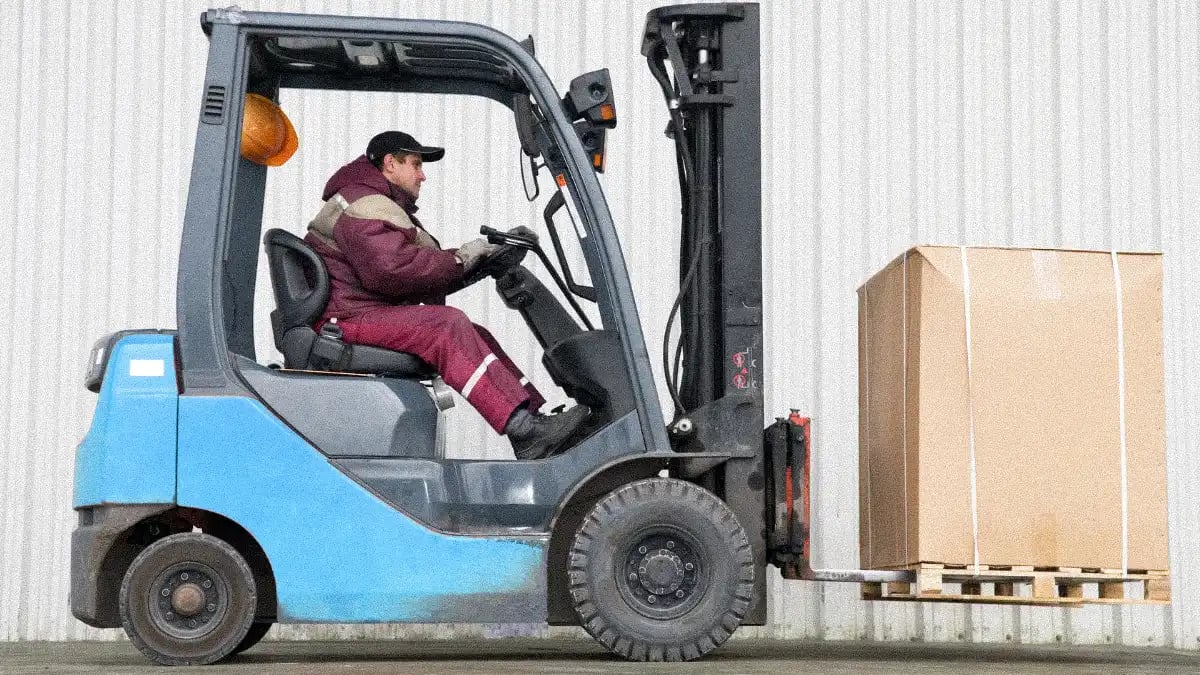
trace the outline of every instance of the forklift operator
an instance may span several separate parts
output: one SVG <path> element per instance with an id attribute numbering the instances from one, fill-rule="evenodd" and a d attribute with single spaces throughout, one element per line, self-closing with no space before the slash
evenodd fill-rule
<path id="1" fill-rule="evenodd" d="M 464 278 L 499 247 L 479 238 L 454 249 L 443 249 L 415 217 L 421 184 L 427 179 L 421 165 L 442 159 L 444 148 L 423 146 L 407 133 L 387 130 L 371 139 L 364 154 L 335 172 L 323 190 L 324 205 L 310 225 L 305 240 L 324 259 L 331 281 L 330 298 L 318 326 L 333 320 L 341 329 L 346 342 L 411 353 L 430 363 L 449 385 L 473 405 L 496 432 L 507 435 L 518 459 L 540 459 L 562 452 L 591 411 L 582 404 L 557 414 L 543 415 L 537 411 L 546 401 L 484 328 L 473 323 L 462 310 L 444 305 L 445 296 L 464 287 Z"/>

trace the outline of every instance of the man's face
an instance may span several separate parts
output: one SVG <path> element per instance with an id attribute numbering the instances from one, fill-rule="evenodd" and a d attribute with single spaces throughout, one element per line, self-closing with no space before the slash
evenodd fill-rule
<path id="1" fill-rule="evenodd" d="M 415 199 L 419 196 L 421 185 L 426 179 L 423 169 L 423 161 L 419 155 L 411 154 L 395 154 L 385 156 L 382 173 L 389 182 L 407 192 Z"/>

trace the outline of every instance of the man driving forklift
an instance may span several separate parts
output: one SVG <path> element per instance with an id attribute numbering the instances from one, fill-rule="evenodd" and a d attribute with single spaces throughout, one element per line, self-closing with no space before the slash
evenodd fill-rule
<path id="1" fill-rule="evenodd" d="M 554 415 L 538 412 L 545 400 L 485 328 L 473 323 L 462 310 L 444 305 L 446 296 L 467 286 L 473 271 L 502 248 L 480 237 L 454 249 L 443 249 L 416 217 L 417 201 L 425 175 L 422 163 L 439 161 L 445 154 L 444 148 L 420 145 L 409 133 L 387 130 L 373 137 L 361 156 L 337 170 L 327 182 L 322 197 L 326 202 L 309 226 L 305 240 L 324 259 L 331 281 L 330 297 L 316 329 L 328 323 L 337 327 L 346 343 L 369 345 L 414 354 L 430 364 L 452 388 L 472 404 L 495 431 L 508 437 L 517 459 L 541 459 L 564 451 L 591 411 L 580 404 Z M 509 231 L 536 238 L 526 227 Z"/>

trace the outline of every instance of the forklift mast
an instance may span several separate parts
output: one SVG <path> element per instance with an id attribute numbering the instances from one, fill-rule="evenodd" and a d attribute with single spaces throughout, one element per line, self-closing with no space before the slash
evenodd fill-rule
<path id="1" fill-rule="evenodd" d="M 758 6 L 753 4 L 667 6 L 648 13 L 642 52 L 667 101 L 671 119 L 666 134 L 675 140 L 681 192 L 680 293 L 677 309 L 681 323 L 679 347 L 669 370 L 677 417 L 731 394 L 756 398 L 761 418 L 762 326 L 760 101 Z"/>
<path id="2" fill-rule="evenodd" d="M 763 569 L 772 556 L 771 538 L 775 508 L 764 506 L 774 501 L 764 444 L 762 290 L 759 9 L 755 3 L 677 5 L 649 11 L 641 51 L 666 100 L 670 121 L 665 132 L 675 143 L 681 202 L 679 293 L 669 315 L 663 343 L 662 363 L 675 409 L 669 433 L 673 447 L 680 452 L 728 451 L 734 458 L 717 466 L 698 461 L 683 463 L 683 473 L 724 499 L 748 532 L 757 569 Z M 765 620 L 765 578 L 760 573 L 755 582 L 755 601 L 744 622 L 752 625 Z M 676 318 L 680 323 L 678 343 L 673 351 L 670 342 Z"/>

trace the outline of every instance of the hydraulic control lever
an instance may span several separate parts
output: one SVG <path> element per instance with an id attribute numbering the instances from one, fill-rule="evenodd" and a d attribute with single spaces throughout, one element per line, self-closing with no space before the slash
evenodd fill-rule
<path id="1" fill-rule="evenodd" d="M 514 246 L 534 253 L 538 256 L 567 301 L 579 316 L 582 322 L 588 330 L 595 330 L 589 319 L 575 299 L 564 281 L 539 244 L 533 238 L 507 232 L 502 232 L 486 225 L 480 227 L 480 234 L 485 236 L 490 244 Z"/>

